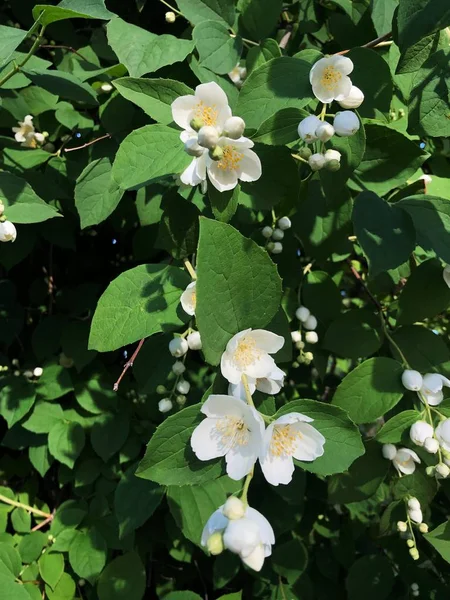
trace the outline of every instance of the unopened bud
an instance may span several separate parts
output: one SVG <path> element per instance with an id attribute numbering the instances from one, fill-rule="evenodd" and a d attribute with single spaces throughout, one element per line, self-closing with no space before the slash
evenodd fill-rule
<path id="1" fill-rule="evenodd" d="M 308 318 L 304 321 L 304 325 L 305 329 L 311 330 L 311 331 L 316 329 L 318 323 L 316 318 L 315 316 L 310 314 Z"/>
<path id="2" fill-rule="evenodd" d="M 433 466 L 427 466 L 425 470 L 427 476 L 434 476 L 435 471 L 435 467 Z"/>
<path id="3" fill-rule="evenodd" d="M 164 398 L 158 402 L 158 408 L 161 413 L 165 413 L 170 411 L 173 407 L 173 405 L 172 401 L 168 398 Z"/>
<path id="4" fill-rule="evenodd" d="M 204 149 L 198 143 L 196 139 L 197 138 L 189 138 L 184 144 L 184 151 L 189 155 L 195 157 L 199 157 L 203 155 Z"/>
<path id="5" fill-rule="evenodd" d="M 272 239 L 276 241 L 279 241 L 283 239 L 284 237 L 284 231 L 278 228 L 277 228 L 273 231 L 272 235 Z"/>
<path id="6" fill-rule="evenodd" d="M 216 532 L 209 537 L 207 541 L 207 548 L 211 555 L 218 555 L 223 552 L 224 548 L 223 539 L 221 532 Z"/>
<path id="7" fill-rule="evenodd" d="M 188 394 L 190 389 L 190 384 L 188 381 L 184 380 L 180 380 L 177 384 L 177 391 L 181 394 Z"/>
<path id="8" fill-rule="evenodd" d="M 181 375 L 186 369 L 186 368 L 183 362 L 179 361 L 176 361 L 172 366 L 172 370 L 175 374 L 176 375 Z"/>
<path id="9" fill-rule="evenodd" d="M 419 526 L 419 531 L 422 533 L 427 533 L 429 529 L 427 524 L 422 522 Z"/>
<path id="10" fill-rule="evenodd" d="M 382 453 L 383 457 L 389 460 L 393 460 L 396 455 L 397 451 L 395 445 L 391 444 L 384 444 L 382 447 Z"/>
<path id="11" fill-rule="evenodd" d="M 231 520 L 235 520 L 243 518 L 246 512 L 246 508 L 243 502 L 238 498 L 234 496 L 230 496 L 227 500 L 222 510 L 224 516 Z"/>
<path id="12" fill-rule="evenodd" d="M 317 128 L 316 131 L 316 135 L 319 140 L 323 142 L 327 142 L 333 137 L 334 133 L 335 133 L 334 128 L 331 124 L 326 122 L 322 122 Z"/>
<path id="13" fill-rule="evenodd" d="M 209 149 L 214 149 L 217 145 L 219 138 L 218 132 L 216 128 L 212 126 L 203 126 L 198 132 L 198 144 L 203 147 Z"/>
<path id="14" fill-rule="evenodd" d="M 447 478 L 450 473 L 450 469 L 447 465 L 443 463 L 439 463 L 436 467 L 435 469 L 437 474 L 440 478 Z"/>
<path id="15" fill-rule="evenodd" d="M 187 336 L 187 340 L 189 348 L 192 350 L 198 350 L 202 349 L 202 342 L 200 333 L 198 331 L 194 331 Z"/>
<path id="16" fill-rule="evenodd" d="M 292 331 L 291 334 L 291 338 L 294 344 L 295 343 L 299 342 L 303 339 L 302 338 L 300 331 Z"/>
<path id="17" fill-rule="evenodd" d="M 262 230 L 262 235 L 267 239 L 268 239 L 272 236 L 273 230 L 270 226 L 265 226 Z"/>
<path id="18" fill-rule="evenodd" d="M 185 404 L 187 399 L 188 398 L 184 395 L 181 394 L 176 397 L 176 401 L 178 405 L 178 406 L 183 407 Z"/>
<path id="19" fill-rule="evenodd" d="M 397 529 L 398 531 L 403 533 L 407 531 L 407 523 L 402 521 L 398 521 L 397 524 Z"/>
<path id="20" fill-rule="evenodd" d="M 406 543 L 409 548 L 413 548 L 414 546 L 415 545 L 413 540 L 412 539 L 408 539 L 407 541 L 406 539 Z"/>
<path id="21" fill-rule="evenodd" d="M 284 230 L 290 229 L 292 225 L 291 221 L 286 215 L 278 220 L 278 225 L 279 229 Z"/>
<path id="22" fill-rule="evenodd" d="M 419 553 L 417 549 L 418 548 L 411 548 L 409 551 L 409 552 L 411 556 L 414 560 L 418 560 L 419 558 Z"/>
<path id="23" fill-rule="evenodd" d="M 205 125 L 203 121 L 203 120 L 198 117 L 195 118 L 190 121 L 190 126 L 194 131 L 198 131 Z"/>
<path id="24" fill-rule="evenodd" d="M 160 395 L 167 393 L 165 392 L 167 391 L 165 386 L 163 385 L 158 385 L 156 389 L 156 393 Z"/>
<path id="25" fill-rule="evenodd" d="M 234 116 L 227 119 L 224 126 L 224 135 L 232 139 L 236 139 L 240 138 L 243 134 L 245 129 L 245 123 L 243 119 L 239 117 Z"/>
<path id="26" fill-rule="evenodd" d="M 313 354 L 311 352 L 307 352 L 304 354 L 304 358 L 308 361 L 311 362 L 313 359 Z"/>
<path id="27" fill-rule="evenodd" d="M 169 350 L 172 355 L 176 357 L 180 357 L 184 355 L 188 351 L 189 347 L 187 342 L 184 338 L 178 337 L 174 337 L 169 344 Z"/>
<path id="28" fill-rule="evenodd" d="M 403 386 L 408 390 L 413 391 L 418 391 L 421 389 L 423 382 L 423 377 L 419 372 L 415 370 L 408 369 L 403 372 L 401 377 Z"/>
<path id="29" fill-rule="evenodd" d="M 322 169 L 325 165 L 326 164 L 326 160 L 323 154 L 319 153 L 315 153 L 310 156 L 308 160 L 308 163 L 313 171 L 317 171 Z"/>
<path id="30" fill-rule="evenodd" d="M 307 343 L 312 344 L 316 344 L 318 341 L 319 340 L 318 335 L 315 331 L 307 331 L 305 335 L 305 339 Z"/>
<path id="31" fill-rule="evenodd" d="M 218 162 L 219 161 L 223 158 L 223 151 L 221 147 L 219 146 L 215 146 L 214 148 L 209 150 L 209 155 L 211 159 Z"/>
<path id="32" fill-rule="evenodd" d="M 34 378 L 35 377 L 41 377 L 43 373 L 43 369 L 40 367 L 36 367 L 33 371 Z"/>
<path id="33" fill-rule="evenodd" d="M 312 153 L 311 149 L 307 147 L 303 147 L 298 151 L 298 155 L 305 160 L 307 160 L 311 157 Z"/>
<path id="34" fill-rule="evenodd" d="M 325 169 L 331 172 L 336 172 L 340 170 L 341 166 L 339 161 L 334 159 L 332 159 L 325 162 Z"/>
<path id="35" fill-rule="evenodd" d="M 272 254 L 279 254 L 282 252 L 283 248 L 282 244 L 280 242 L 277 242 L 273 243 L 271 250 L 270 250 Z"/>
<path id="36" fill-rule="evenodd" d="M 167 23 L 171 24 L 175 22 L 176 18 L 175 12 L 169 11 L 165 13 L 165 19 Z"/>
<path id="37" fill-rule="evenodd" d="M 296 311 L 295 314 L 296 318 L 302 322 L 306 322 L 310 315 L 310 313 L 309 309 L 303 306 L 299 306 Z"/>
<path id="38" fill-rule="evenodd" d="M 428 453 L 435 454 L 438 452 L 439 448 L 439 442 L 434 438 L 429 437 L 425 439 L 423 447 Z"/>

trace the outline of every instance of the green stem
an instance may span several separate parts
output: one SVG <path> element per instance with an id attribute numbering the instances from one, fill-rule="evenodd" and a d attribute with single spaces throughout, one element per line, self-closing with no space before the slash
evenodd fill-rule
<path id="1" fill-rule="evenodd" d="M 295 159 L 309 165 L 308 161 L 304 159 L 300 156 L 296 154 L 292 153 L 291 156 Z"/>
<path id="2" fill-rule="evenodd" d="M 254 468 L 252 468 L 252 469 L 248 475 L 247 475 L 244 483 L 243 490 L 241 495 L 241 499 L 244 504 L 248 506 L 248 501 L 247 497 L 250 484 L 254 474 Z"/>
<path id="3" fill-rule="evenodd" d="M 31 48 L 23 60 L 23 61 L 15 65 L 12 70 L 3 77 L 0 81 L 0 87 L 2 86 L 22 68 L 34 54 L 38 48 L 43 38 L 44 33 L 47 25 L 42 25 L 38 35 Z M 34 32 L 37 23 L 36 22 L 30 31 L 30 34 Z"/>
<path id="4" fill-rule="evenodd" d="M 322 110 L 319 117 L 320 119 L 320 120 L 324 121 L 326 114 L 326 110 L 327 104 L 324 103 L 323 106 Z"/>
<path id="5" fill-rule="evenodd" d="M 392 346 L 396 349 L 400 356 L 404 367 L 407 369 L 411 368 L 405 356 L 398 345 L 394 340 L 388 330 L 386 324 L 386 322 L 382 313 L 381 312 L 379 313 L 382 326 L 383 330 L 386 337 Z"/>
<path id="6" fill-rule="evenodd" d="M 40 510 L 27 505 L 10 499 L 5 496 L 0 494 L 0 501 L 15 507 L 20 508 L 33 513 L 39 516 L 47 518 L 51 517 L 51 515 Z"/>
<path id="7" fill-rule="evenodd" d="M 250 391 L 248 381 L 246 374 L 242 374 L 242 381 L 244 388 L 246 396 L 247 404 L 252 407 L 255 408 L 252 397 Z"/>
<path id="8" fill-rule="evenodd" d="M 167 2 L 164 0 L 160 0 L 163 4 L 169 8 L 170 8 L 170 10 L 184 18 L 186 17 L 178 10 L 172 6 Z"/>
<path id="9" fill-rule="evenodd" d="M 190 261 L 186 258 L 184 258 L 183 261 L 186 269 L 189 273 L 192 279 L 195 280 L 197 279 L 197 275 L 195 270 Z"/>

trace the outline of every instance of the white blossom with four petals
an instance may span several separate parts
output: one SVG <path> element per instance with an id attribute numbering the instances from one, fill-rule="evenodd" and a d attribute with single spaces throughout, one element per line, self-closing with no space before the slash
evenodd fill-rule
<path id="1" fill-rule="evenodd" d="M 347 76 L 353 71 L 353 62 L 347 57 L 340 55 L 335 55 L 322 58 L 315 63 L 310 71 L 310 81 L 312 86 L 313 92 L 317 99 L 324 103 L 330 103 L 334 100 L 341 101 L 347 98 L 350 94 L 352 87 L 351 79 Z"/>
<path id="2" fill-rule="evenodd" d="M 245 136 L 235 140 L 227 137 L 221 137 L 218 142 L 217 146 L 221 148 L 223 155 L 221 159 L 217 161 L 211 159 L 209 155 L 206 156 L 206 167 L 209 179 L 214 187 L 221 192 L 230 190 L 235 188 L 239 180 L 246 182 L 252 182 L 257 180 L 261 177 L 262 171 L 261 161 L 255 152 L 251 149 L 255 144 Z"/>

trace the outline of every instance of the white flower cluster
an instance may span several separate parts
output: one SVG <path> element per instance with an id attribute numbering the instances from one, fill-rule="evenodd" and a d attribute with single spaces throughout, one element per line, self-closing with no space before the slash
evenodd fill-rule
<path id="1" fill-rule="evenodd" d="M 322 58 L 314 64 L 310 72 L 310 80 L 314 95 L 325 105 L 335 100 L 339 103 L 342 108 L 351 109 L 359 108 L 364 99 L 364 94 L 360 89 L 353 85 L 348 75 L 353 71 L 353 63 L 348 57 L 338 55 Z M 356 113 L 351 110 L 346 110 L 336 113 L 332 124 L 325 121 L 325 106 L 320 119 L 317 115 L 311 115 L 303 119 L 298 126 L 298 135 L 307 145 L 318 141 L 324 143 L 328 142 L 336 134 L 342 137 L 348 137 L 353 135 L 360 129 L 360 122 Z M 341 154 L 337 150 L 327 149 L 324 153 L 322 150 L 314 153 L 307 148 L 303 148 L 300 156 L 307 161 L 314 172 L 325 168 L 331 171 L 337 171 L 340 167 Z"/>
<path id="2" fill-rule="evenodd" d="M 223 192 L 235 188 L 239 180 L 246 182 L 255 181 L 261 177 L 262 169 L 260 160 L 252 148 L 255 144 L 243 135 L 246 123 L 239 117 L 233 116 L 225 93 L 216 82 L 196 86 L 194 95 L 181 96 L 172 102 L 172 114 L 174 122 L 184 130 L 179 136 L 184 145 L 184 150 L 194 158 L 180 177 L 182 183 L 193 186 L 206 182 L 206 176 L 218 191 Z"/>
<path id="3" fill-rule="evenodd" d="M 279 254 L 282 252 L 283 248 L 281 241 L 284 237 L 285 231 L 291 228 L 291 220 L 287 216 L 283 216 L 285 217 L 280 218 L 276 224 L 278 226 L 276 227 L 265 226 L 262 230 L 262 236 L 268 240 L 271 239 L 272 241 L 268 242 L 266 246 L 269 251 L 273 254 Z"/>
<path id="4" fill-rule="evenodd" d="M 304 342 L 303 339 L 302 332 L 299 330 L 291 332 L 291 338 L 296 347 L 300 352 L 298 362 L 309 364 L 313 359 L 313 354 L 310 352 L 302 352 L 305 347 L 305 342 L 312 345 L 317 343 L 319 340 L 318 334 L 315 330 L 318 323 L 316 317 L 311 313 L 309 309 L 304 306 L 299 306 L 296 311 L 295 314 L 297 318 L 300 322 L 302 327 L 307 330 L 304 335 Z"/>
<path id="5" fill-rule="evenodd" d="M 0 199 L 0 242 L 13 242 L 16 240 L 17 234 L 16 228 L 13 223 L 7 220 L 4 215 L 4 211 L 5 209 L 3 204 Z"/>
<path id="6" fill-rule="evenodd" d="M 406 499 L 406 506 L 408 522 L 402 521 L 397 521 L 397 530 L 402 534 L 406 534 L 407 543 L 411 557 L 416 561 L 419 557 L 419 552 L 417 548 L 413 532 L 412 531 L 412 524 L 416 525 L 421 533 L 428 533 L 428 525 L 423 520 L 423 514 L 420 502 L 416 497 L 410 497 Z M 408 531 L 410 528 L 410 534 Z"/>
<path id="7" fill-rule="evenodd" d="M 33 116 L 29 115 L 26 115 L 23 122 L 19 122 L 19 127 L 13 127 L 12 130 L 15 135 L 15 140 L 21 143 L 21 146 L 31 148 L 36 148 L 42 144 L 43 144 L 46 138 L 47 137 L 45 133 L 37 133 L 33 124 Z"/>
<path id="8" fill-rule="evenodd" d="M 450 380 L 441 374 L 435 373 L 428 373 L 422 376 L 418 371 L 407 369 L 402 373 L 402 383 L 407 390 L 418 392 L 417 393 L 422 403 L 426 403 L 432 406 L 436 406 L 440 404 L 444 398 L 443 393 L 443 387 L 450 387 Z"/>

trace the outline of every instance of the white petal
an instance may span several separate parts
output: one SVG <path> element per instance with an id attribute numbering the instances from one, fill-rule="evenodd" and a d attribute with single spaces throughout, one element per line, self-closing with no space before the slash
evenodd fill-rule
<path id="1" fill-rule="evenodd" d="M 234 146 L 241 151 L 246 149 L 250 149 L 254 147 L 254 142 L 250 139 L 242 135 L 239 139 L 233 139 L 225 137 L 221 137 L 219 141 L 219 145 L 223 146 L 230 145 Z"/>
<path id="2" fill-rule="evenodd" d="M 443 271 L 443 277 L 445 282 L 450 289 L 450 265 L 446 265 Z M 14 127 L 13 130 L 14 132 Z"/>
<path id="3" fill-rule="evenodd" d="M 198 159 L 194 158 L 189 165 L 183 172 L 180 176 L 180 180 L 186 185 L 194 186 L 199 184 L 198 177 L 196 171 L 196 164 Z"/>
<path id="4" fill-rule="evenodd" d="M 217 161 L 211 161 L 207 169 L 209 178 L 212 184 L 217 190 L 221 192 L 230 190 L 235 188 L 238 182 L 238 176 L 236 171 L 232 170 L 224 169 L 220 169 L 217 165 Z"/>
<path id="5" fill-rule="evenodd" d="M 316 429 L 313 426 L 306 423 L 299 423 L 291 425 L 294 430 L 299 432 L 302 437 L 297 442 L 295 451 L 293 455 L 297 460 L 308 461 L 312 461 L 324 454 L 324 445 L 326 440 L 322 434 Z"/>
<path id="6" fill-rule="evenodd" d="M 241 555 L 242 562 L 255 571 L 258 572 L 262 569 L 264 562 L 265 554 L 265 550 L 263 544 L 259 544 L 248 556 L 245 557 Z"/>
<path id="7" fill-rule="evenodd" d="M 251 331 L 248 335 L 248 337 L 255 340 L 257 347 L 266 352 L 270 354 L 273 354 L 279 351 L 284 345 L 285 341 L 284 337 L 278 335 L 272 332 L 262 329 L 256 329 Z"/>
<path id="8" fill-rule="evenodd" d="M 206 461 L 216 458 L 225 456 L 230 449 L 231 438 L 227 438 L 226 443 L 224 443 L 222 434 L 221 436 L 216 427 L 218 420 L 211 418 L 206 418 L 197 426 L 192 434 L 190 442 L 193 451 L 199 460 Z"/>
<path id="9" fill-rule="evenodd" d="M 25 136 L 20 131 L 15 134 L 15 140 L 18 142 L 25 142 L 26 140 Z"/>
<path id="10" fill-rule="evenodd" d="M 332 55 L 331 59 L 333 66 L 338 69 L 341 73 L 345 75 L 349 75 L 353 70 L 354 66 L 352 61 L 348 57 L 340 55 Z"/>
<path id="11" fill-rule="evenodd" d="M 227 106 L 228 106 L 228 99 L 226 94 L 218 84 L 214 82 L 208 82 L 210 83 L 202 84 L 198 85 L 195 90 L 195 99 L 197 104 L 200 101 L 209 107 L 215 106 L 219 110 Z"/>
<path id="12" fill-rule="evenodd" d="M 248 507 L 245 516 L 250 519 L 256 522 L 259 526 L 261 539 L 264 545 L 271 545 L 275 544 L 275 537 L 273 529 L 268 520 L 260 512 L 253 508 Z M 270 553 L 265 555 L 268 556 Z"/>
<path id="13" fill-rule="evenodd" d="M 186 95 L 175 99 L 171 105 L 172 113 L 172 117 L 175 123 L 185 130 L 190 129 L 190 123 L 192 119 L 192 114 L 194 110 L 197 103 L 196 98 L 192 95 Z"/>
<path id="14" fill-rule="evenodd" d="M 335 89 L 334 94 L 334 99 L 338 101 L 343 100 L 348 96 L 351 90 L 352 84 L 351 79 L 346 76 L 344 76 Z"/>
<path id="15" fill-rule="evenodd" d="M 261 162 L 257 154 L 251 150 L 245 150 L 243 153 L 243 157 L 239 163 L 238 176 L 239 179 L 245 182 L 252 182 L 257 180 L 261 177 L 262 173 L 262 167 Z"/>
<path id="16" fill-rule="evenodd" d="M 246 374 L 256 379 L 268 377 L 267 376 L 273 369 L 275 365 L 274 359 L 269 355 L 264 353 L 252 363 L 245 367 L 245 372 Z"/>
<path id="17" fill-rule="evenodd" d="M 224 378 L 228 380 L 231 384 L 238 384 L 241 382 L 242 372 L 237 366 L 233 358 L 233 354 L 226 351 L 222 354 L 221 361 L 221 372 Z"/>
<path id="18" fill-rule="evenodd" d="M 242 380 L 237 384 L 229 383 L 228 390 L 228 394 L 234 397 L 239 398 L 244 401 L 246 401 L 246 395 L 244 386 Z M 252 378 L 248 378 L 248 383 L 251 396 L 255 391 L 256 387 L 256 382 Z"/>
<path id="19" fill-rule="evenodd" d="M 409 455 L 414 461 L 415 462 L 419 464 L 422 462 L 416 452 L 408 448 L 402 448 L 398 451 L 401 452 L 403 452 Z"/>
<path id="20" fill-rule="evenodd" d="M 234 480 L 240 480 L 248 474 L 252 469 L 257 459 L 259 449 L 258 436 L 251 436 L 247 445 L 234 445 L 226 455 L 226 470 L 229 477 Z"/>
<path id="21" fill-rule="evenodd" d="M 313 92 L 317 99 L 324 103 L 331 103 L 334 99 L 334 93 L 317 82 L 314 82 L 312 85 Z"/>
<path id="22" fill-rule="evenodd" d="M 270 395 L 274 395 L 279 393 L 283 385 L 282 381 L 275 380 L 268 377 L 264 378 L 261 378 L 257 380 L 256 388 L 260 391 L 266 394 Z"/>
<path id="23" fill-rule="evenodd" d="M 280 484 L 289 484 L 292 479 L 292 476 L 295 468 L 292 457 L 284 456 L 276 457 L 269 452 L 267 452 L 259 458 L 262 471 L 267 481 L 272 485 L 277 486 Z"/>
<path id="24" fill-rule="evenodd" d="M 192 130 L 188 130 L 190 129 L 186 130 L 185 130 L 180 133 L 180 140 L 184 143 L 188 140 L 193 138 L 197 138 L 197 133 Z"/>
<path id="25" fill-rule="evenodd" d="M 201 157 L 197 157 L 196 172 L 197 176 L 200 181 L 205 181 L 206 179 L 206 170 L 208 154 L 206 150 Z"/>
<path id="26" fill-rule="evenodd" d="M 240 340 L 248 334 L 251 330 L 251 328 L 244 330 L 234 335 L 228 342 L 226 347 L 226 351 L 232 353 L 235 351 L 238 345 Z"/>
<path id="27" fill-rule="evenodd" d="M 203 404 L 200 411 L 208 417 L 218 418 L 226 416 L 234 416 L 244 418 L 248 416 L 252 417 L 253 416 L 248 406 L 239 399 L 233 397 L 228 395 L 214 394 L 209 396 L 207 400 Z"/>
<path id="28" fill-rule="evenodd" d="M 300 413 L 295 412 L 291 412 L 276 419 L 273 423 L 273 425 L 278 425 L 291 424 L 295 423 L 300 422 L 310 423 L 314 421 L 314 419 Z"/>
<path id="29" fill-rule="evenodd" d="M 192 281 L 187 287 L 180 297 L 180 301 L 183 309 L 188 315 L 193 316 L 195 315 L 196 302 L 195 298 L 196 298 L 195 292 L 196 288 L 196 281 Z"/>
<path id="30" fill-rule="evenodd" d="M 208 540 L 211 535 L 217 531 L 221 531 L 225 529 L 228 523 L 228 519 L 223 515 L 222 510 L 222 506 L 210 516 L 203 530 L 201 538 L 201 545 L 206 546 Z"/>

